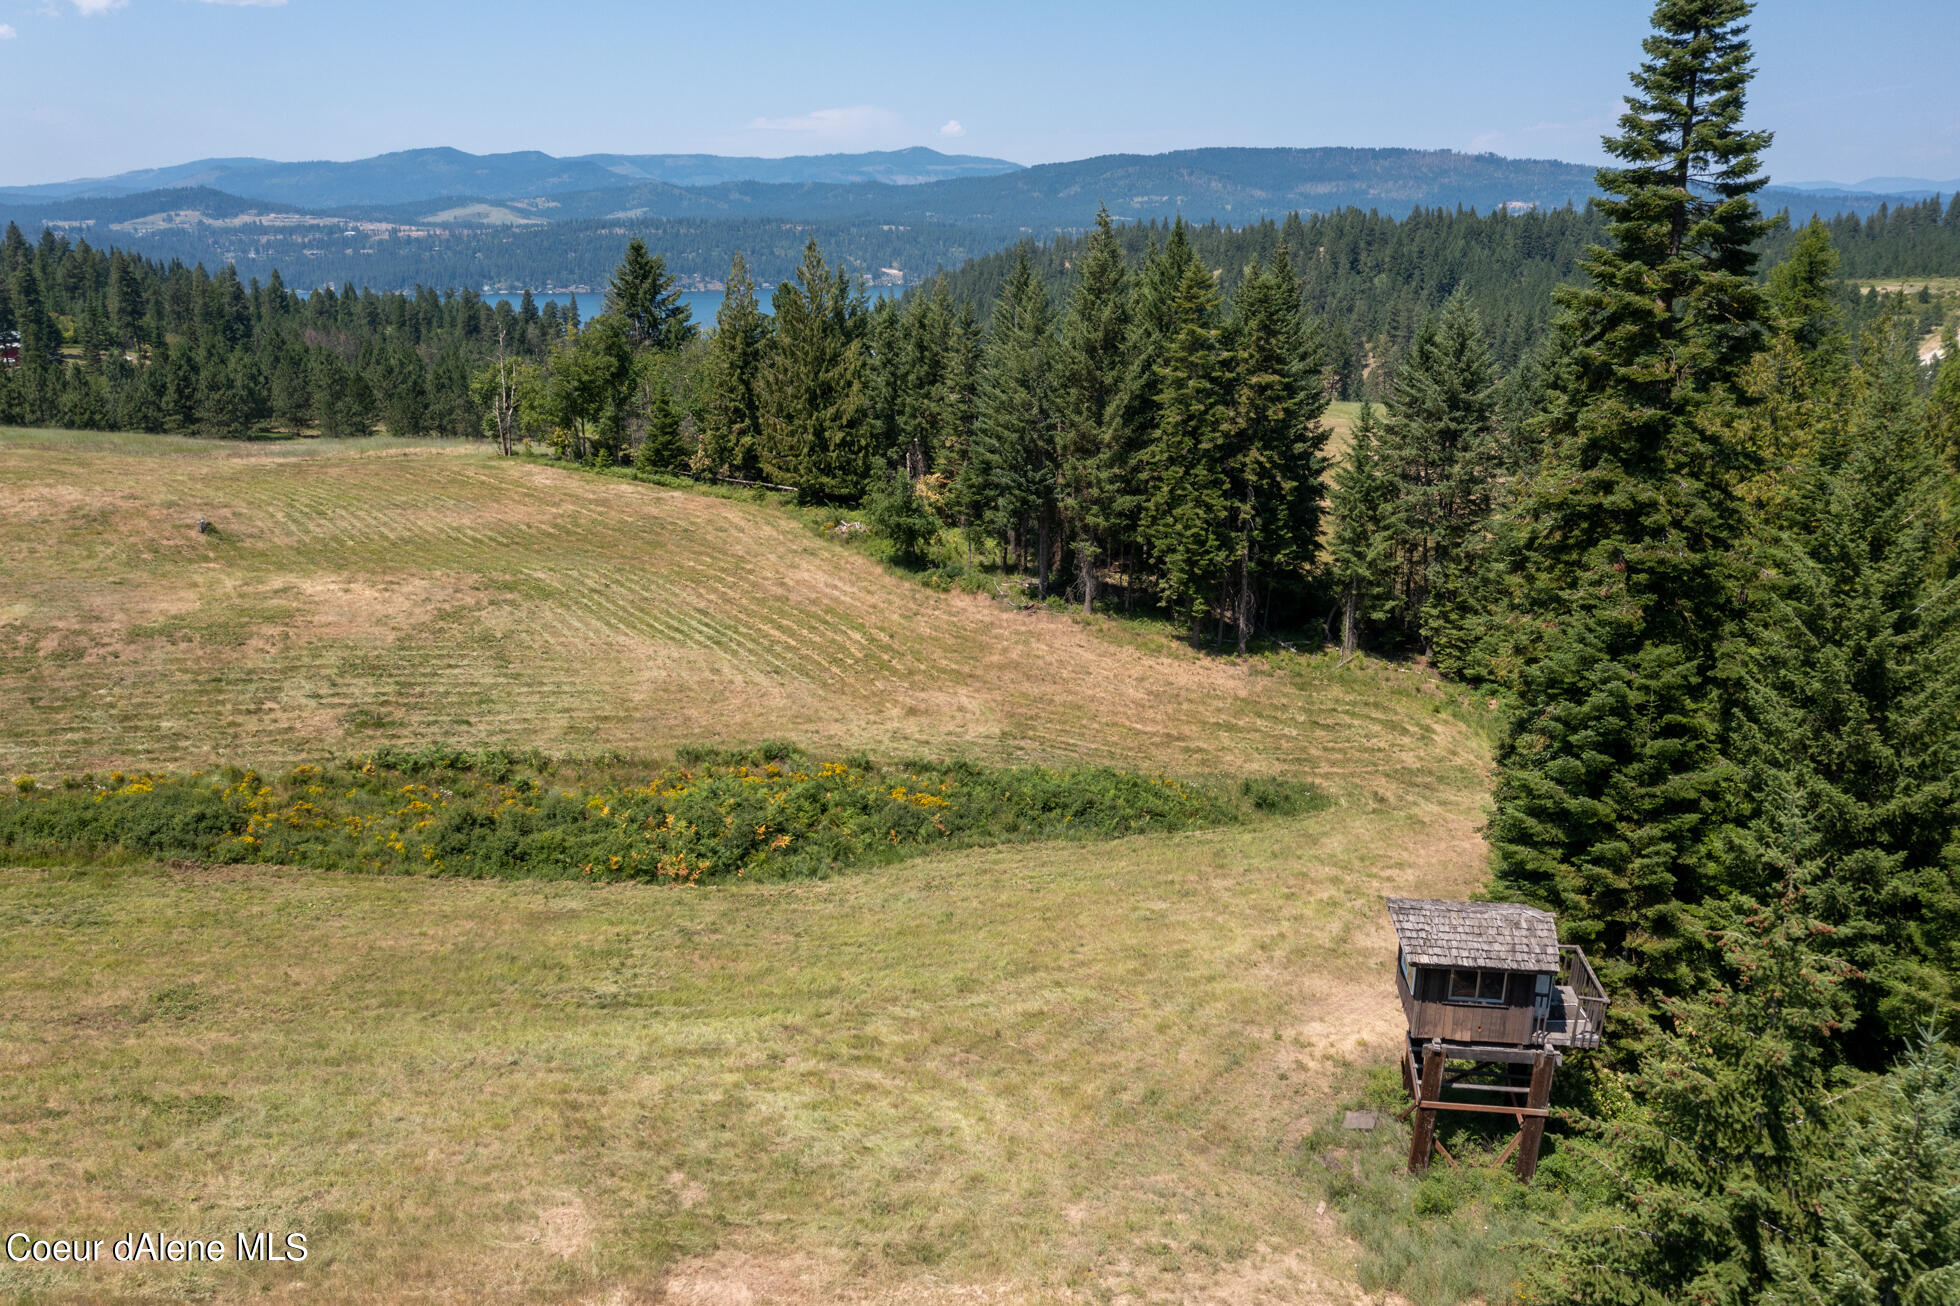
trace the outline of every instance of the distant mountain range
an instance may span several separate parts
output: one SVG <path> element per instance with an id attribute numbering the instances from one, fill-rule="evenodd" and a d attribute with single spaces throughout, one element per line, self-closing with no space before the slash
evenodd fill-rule
<path id="1" fill-rule="evenodd" d="M 1869 178 L 1860 182 L 1848 184 L 1828 181 L 1787 182 L 1788 189 L 1817 193 L 1833 193 L 1846 192 L 1881 195 L 1894 198 L 1921 199 L 1934 195 L 1951 196 L 1960 192 L 1960 179 L 1937 181 L 1924 178 L 1887 176 Z"/>
<path id="2" fill-rule="evenodd" d="M 253 158 L 208 159 L 113 177 L 0 189 L 0 218 L 33 224 L 112 226 L 157 214 L 176 218 L 149 226 L 282 216 L 460 227 L 500 227 L 580 220 L 779 218 L 787 221 L 929 223 L 1039 232 L 1085 228 L 1101 204 L 1120 220 L 1184 218 L 1235 223 L 1352 206 L 1400 216 L 1417 207 L 1548 207 L 1583 203 L 1595 190 L 1593 168 L 1575 164 L 1436 150 L 1327 148 L 1301 149 L 1209 148 L 1150 155 L 1114 155 L 1029 167 L 998 159 L 949 155 L 921 147 L 898 151 L 769 159 L 694 155 L 589 155 L 563 159 L 534 151 L 479 156 L 448 148 L 405 151 L 352 162 L 285 163 Z M 1766 207 L 1808 212 L 1869 212 L 1900 195 L 1816 183 L 1765 192 Z M 1877 178 L 1862 186 L 1911 182 L 1919 195 L 1945 185 L 1908 178 Z"/>
<path id="3" fill-rule="evenodd" d="M 1021 165 L 1005 160 L 949 155 L 921 147 L 896 151 L 779 158 L 741 158 L 710 155 L 635 155 L 599 154 L 560 158 L 534 151 L 477 155 L 446 147 L 403 151 L 350 162 L 283 162 L 254 158 L 208 159 L 100 178 L 0 189 L 0 203 L 23 204 L 126 195 L 166 189 L 209 187 L 245 198 L 318 209 L 397 204 L 448 196 L 499 200 L 533 198 L 652 182 L 684 187 L 705 187 L 727 182 L 912 184 L 1017 171 Z"/>

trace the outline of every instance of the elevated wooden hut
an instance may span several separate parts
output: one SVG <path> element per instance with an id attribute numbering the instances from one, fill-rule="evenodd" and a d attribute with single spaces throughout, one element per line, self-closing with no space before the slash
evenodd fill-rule
<path id="1" fill-rule="evenodd" d="M 1403 1068 L 1415 1118 L 1410 1165 L 1417 1173 L 1426 1169 L 1435 1148 L 1435 1111 L 1455 1110 L 1512 1115 L 1520 1130 L 1505 1154 L 1516 1152 L 1517 1173 L 1526 1180 L 1535 1172 L 1553 1077 L 1567 1050 L 1599 1048 L 1608 1000 L 1581 948 L 1559 943 L 1552 914 L 1519 904 L 1387 898 L 1387 908 L 1398 938 L 1397 985 L 1409 1027 Z"/>

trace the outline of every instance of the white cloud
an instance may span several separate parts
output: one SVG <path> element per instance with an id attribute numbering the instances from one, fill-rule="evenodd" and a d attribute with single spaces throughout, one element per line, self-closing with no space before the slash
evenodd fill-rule
<path id="1" fill-rule="evenodd" d="M 798 116 L 777 118 L 757 117 L 748 124 L 751 130 L 800 134 L 833 141 L 857 140 L 896 133 L 902 130 L 903 122 L 895 112 L 876 106 L 849 107 L 820 109 Z"/>
<path id="2" fill-rule="evenodd" d="M 957 119 L 951 119 L 938 129 L 937 134 L 942 137 L 951 138 L 963 137 L 966 133 L 966 127 Z"/>
<path id="3" fill-rule="evenodd" d="M 15 39 L 17 35 L 16 30 L 9 24 L 0 23 L 0 40 L 8 40 Z"/>
<path id="4" fill-rule="evenodd" d="M 69 0 L 77 12 L 84 16 L 98 15 L 125 7 L 129 0 Z M 202 3 L 246 7 L 282 7 L 288 0 L 201 0 Z"/>

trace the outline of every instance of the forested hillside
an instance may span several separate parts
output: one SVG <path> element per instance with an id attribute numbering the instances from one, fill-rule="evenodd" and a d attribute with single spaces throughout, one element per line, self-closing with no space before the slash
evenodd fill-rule
<path id="1" fill-rule="evenodd" d="M 1423 320 L 1460 288 L 1480 316 L 1498 366 L 1511 370 L 1542 337 L 1557 311 L 1553 288 L 1580 280 L 1585 250 L 1608 236 L 1604 213 L 1590 206 L 1518 214 L 1418 209 L 1401 221 L 1352 209 L 1236 228 L 1215 224 L 1187 227 L 1186 239 L 1228 292 L 1254 260 L 1270 260 L 1283 242 L 1294 264 L 1307 310 L 1329 326 L 1325 364 L 1334 368 L 1340 395 L 1357 399 L 1369 394 L 1368 373 L 1386 366 L 1409 345 Z M 1960 196 L 1948 204 L 1930 199 L 1861 218 L 1843 214 L 1828 223 L 1846 278 L 1936 278 L 1960 275 Z M 979 305 L 983 321 L 1020 255 L 1012 249 L 974 260 L 947 277 L 955 296 Z M 1089 237 L 1060 237 L 1028 251 L 1051 296 L 1067 293 Z M 1133 264 L 1169 236 L 1169 223 L 1119 226 L 1115 237 Z M 1768 264 L 1786 257 L 1798 229 L 1785 212 L 1782 225 L 1764 234 L 1757 246 Z M 1854 330 L 1879 310 L 1879 296 L 1863 300 L 1837 290 Z M 1922 333 L 1939 323 L 1939 313 L 1914 311 Z"/>

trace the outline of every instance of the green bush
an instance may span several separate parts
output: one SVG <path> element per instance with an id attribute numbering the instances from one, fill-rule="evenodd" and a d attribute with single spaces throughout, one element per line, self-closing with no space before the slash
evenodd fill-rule
<path id="1" fill-rule="evenodd" d="M 922 562 L 943 528 L 930 506 L 916 492 L 908 474 L 902 471 L 875 484 L 863 500 L 865 518 L 878 536 L 890 542 L 895 560 L 909 565 Z"/>
<path id="2" fill-rule="evenodd" d="M 624 878 L 693 883 L 743 878 L 821 875 L 852 864 L 905 857 L 930 848 L 1059 838 L 1092 839 L 1223 824 L 1266 811 L 1301 811 L 1323 800 L 1305 787 L 1263 781 L 1258 798 L 1110 768 L 988 768 L 960 762 L 881 766 L 863 755 L 817 763 L 790 744 L 768 743 L 744 750 L 686 748 L 664 769 L 634 773 L 618 758 L 589 759 L 573 769 L 534 752 L 387 749 L 342 763 L 299 767 L 277 778 L 231 767 L 187 775 L 78 777 L 58 788 L 37 785 L 0 799 L 0 849 L 40 857 L 89 857 L 114 852 L 150 857 L 471 875 Z M 581 769 L 601 774 L 554 787 L 556 772 Z"/>

